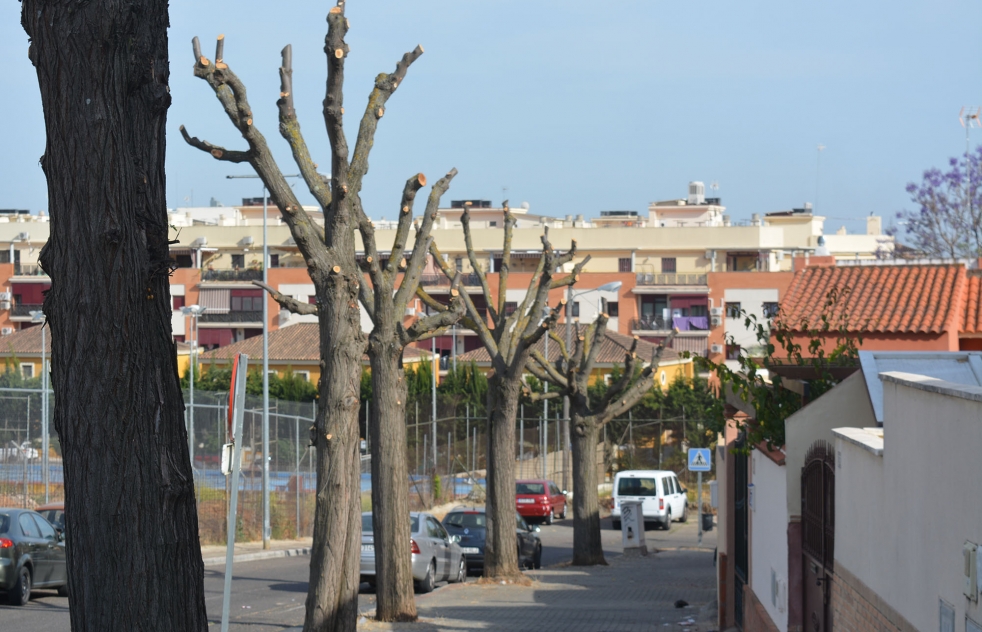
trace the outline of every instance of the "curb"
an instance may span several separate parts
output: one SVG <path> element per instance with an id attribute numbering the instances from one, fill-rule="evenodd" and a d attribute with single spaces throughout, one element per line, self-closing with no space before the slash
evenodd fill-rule
<path id="1" fill-rule="evenodd" d="M 245 562 L 286 557 L 306 556 L 310 554 L 310 548 L 294 548 L 290 549 L 269 550 L 252 553 L 233 555 L 233 563 Z M 203 566 L 216 566 L 225 564 L 226 560 L 226 556 L 203 558 Z"/>

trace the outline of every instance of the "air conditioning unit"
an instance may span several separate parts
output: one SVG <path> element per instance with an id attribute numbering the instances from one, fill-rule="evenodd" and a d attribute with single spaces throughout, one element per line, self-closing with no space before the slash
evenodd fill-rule
<path id="1" fill-rule="evenodd" d="M 716 354 L 724 353 L 723 352 L 723 345 L 719 344 L 712 344 L 710 348 L 711 353 Z"/>
<path id="2" fill-rule="evenodd" d="M 722 318 L 720 316 L 714 315 L 710 317 L 710 323 L 711 327 L 717 327 L 721 326 L 722 322 Z"/>
<path id="3" fill-rule="evenodd" d="M 710 315 L 713 317 L 717 318 L 721 318 L 723 314 L 723 308 L 721 307 L 712 307 L 710 310 Z"/>
<path id="4" fill-rule="evenodd" d="M 14 333 L 14 329 L 10 327 L 3 327 L 0 331 L 0 335 L 4 335 L 4 336 L 13 334 Z"/>
<path id="5" fill-rule="evenodd" d="M 11 303 L 8 299 L 8 301 L 0 301 L 0 311 L 4 311 L 12 309 L 11 308 Z"/>
<path id="6" fill-rule="evenodd" d="M 0 292 L 0 301 L 8 301 L 8 302 L 12 300 L 12 297 L 11 292 Z"/>

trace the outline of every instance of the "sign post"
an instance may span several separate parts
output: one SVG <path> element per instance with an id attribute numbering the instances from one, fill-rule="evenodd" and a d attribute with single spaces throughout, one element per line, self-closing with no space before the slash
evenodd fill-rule
<path id="1" fill-rule="evenodd" d="M 703 536 L 702 513 L 702 472 L 707 472 L 711 471 L 711 452 L 709 448 L 690 448 L 688 451 L 688 470 L 697 472 L 697 486 L 698 490 L 697 495 L 698 519 L 698 542 L 701 546 Z"/>
<path id="2" fill-rule="evenodd" d="M 229 409 L 227 427 L 229 443 L 223 447 L 223 472 L 227 475 L 231 475 L 231 495 L 227 525 L 227 546 L 221 626 L 221 632 L 229 632 L 230 599 L 237 513 L 237 506 L 241 460 L 241 438 L 244 414 L 248 356 L 244 354 L 237 354 L 234 360 L 229 395 Z"/>

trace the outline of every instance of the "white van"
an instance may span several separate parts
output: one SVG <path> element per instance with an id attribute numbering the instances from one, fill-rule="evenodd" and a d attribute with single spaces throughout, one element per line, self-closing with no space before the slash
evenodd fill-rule
<path id="1" fill-rule="evenodd" d="M 612 493 L 614 504 L 611 515 L 614 530 L 621 530 L 621 501 L 636 501 L 642 503 L 642 512 L 645 522 L 659 522 L 664 529 L 669 529 L 672 520 L 687 521 L 687 496 L 673 471 L 651 470 L 629 470 L 616 473 L 614 480 Z"/>

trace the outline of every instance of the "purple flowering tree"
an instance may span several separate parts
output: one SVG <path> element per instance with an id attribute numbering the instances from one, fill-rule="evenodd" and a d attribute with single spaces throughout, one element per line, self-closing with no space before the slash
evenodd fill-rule
<path id="1" fill-rule="evenodd" d="M 955 258 L 974 258 L 982 256 L 982 175 L 982 147 L 977 147 L 975 151 L 958 158 L 949 159 L 948 170 L 943 172 L 935 167 L 925 171 L 921 183 L 909 183 L 906 188 L 918 210 L 905 210 L 897 213 L 898 220 L 906 224 L 906 232 L 910 240 L 910 245 L 925 256 Z"/>

